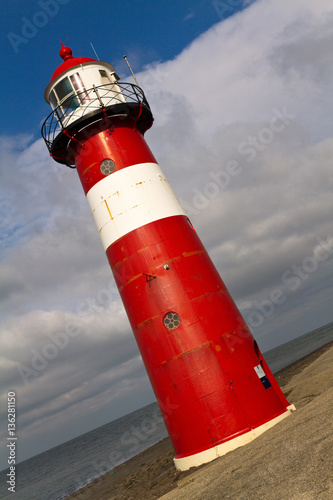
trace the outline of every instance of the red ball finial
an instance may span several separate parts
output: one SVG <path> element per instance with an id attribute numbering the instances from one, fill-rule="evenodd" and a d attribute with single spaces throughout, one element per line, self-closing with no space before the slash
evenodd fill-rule
<path id="1" fill-rule="evenodd" d="M 62 42 L 61 43 L 62 46 L 59 52 L 61 58 L 65 61 L 70 58 L 74 57 L 73 56 L 71 48 L 64 46 Z"/>

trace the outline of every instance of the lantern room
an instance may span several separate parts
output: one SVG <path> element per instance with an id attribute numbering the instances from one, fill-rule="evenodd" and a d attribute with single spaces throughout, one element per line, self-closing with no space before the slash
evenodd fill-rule
<path id="1" fill-rule="evenodd" d="M 111 64 L 86 57 L 74 57 L 70 48 L 62 45 L 59 53 L 64 62 L 57 68 L 45 90 L 44 96 L 47 103 L 51 105 L 53 111 L 44 122 L 42 129 L 42 134 L 51 155 L 56 161 L 72 166 L 68 153 L 69 140 L 74 138 L 78 132 L 102 120 L 108 120 L 110 126 L 110 117 L 121 116 L 138 115 L 139 130 L 143 132 L 152 125 L 152 117 L 149 106 L 141 88 L 129 83 L 119 83 L 119 78 Z"/>
<path id="2" fill-rule="evenodd" d="M 59 121 L 63 126 L 67 126 L 72 123 L 77 119 L 83 116 L 85 112 L 93 110 L 96 106 L 100 107 L 99 97 L 104 106 L 126 101 L 120 89 L 116 84 L 119 79 L 112 65 L 88 58 L 73 58 L 71 49 L 63 46 L 60 51 L 60 55 L 64 59 L 64 63 L 58 67 L 53 75 L 51 81 L 44 92 L 45 99 L 52 107 L 56 114 Z M 97 89 L 101 87 L 106 90 L 100 94 Z"/>

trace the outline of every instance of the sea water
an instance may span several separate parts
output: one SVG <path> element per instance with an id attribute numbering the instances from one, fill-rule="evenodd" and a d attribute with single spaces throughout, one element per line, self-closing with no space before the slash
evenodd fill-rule
<path id="1" fill-rule="evenodd" d="M 166 437 L 167 433 L 157 403 L 153 403 L 118 419 L 16 465 L 16 494 L 8 492 L 6 483 L 8 470 L 0 472 L 0 496 L 1 500 L 12 498 L 16 500 L 60 500 L 132 457 L 138 454 Z M 333 340 L 333 322 L 316 330 L 293 340 L 264 353 L 265 359 L 274 373 L 312 352 Z M 81 500 L 90 498 L 86 493 Z"/>

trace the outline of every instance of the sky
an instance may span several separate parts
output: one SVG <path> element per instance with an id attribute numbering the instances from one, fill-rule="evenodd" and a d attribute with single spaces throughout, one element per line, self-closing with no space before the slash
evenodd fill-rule
<path id="1" fill-rule="evenodd" d="M 97 427 L 154 401 L 154 396 L 111 273 L 90 211 L 76 172 L 51 160 L 39 130 L 50 110 L 42 95 L 56 67 L 61 63 L 59 38 L 73 49 L 74 56 L 94 57 L 91 41 L 100 59 L 112 63 L 123 81 L 133 81 L 122 57 L 126 53 L 155 116 L 154 126 L 145 134 L 147 141 L 202 240 L 263 352 L 332 321 L 333 232 L 332 228 L 333 88 L 333 11 L 330 0 L 292 0 L 154 1 L 91 2 L 79 0 L 19 1 L 7 2 L 1 22 L 2 92 L 0 143 L 1 160 L 0 167 L 0 312 L 1 468 L 6 467 L 6 401 L 9 390 L 17 393 L 19 441 L 18 456 L 20 461 Z"/>

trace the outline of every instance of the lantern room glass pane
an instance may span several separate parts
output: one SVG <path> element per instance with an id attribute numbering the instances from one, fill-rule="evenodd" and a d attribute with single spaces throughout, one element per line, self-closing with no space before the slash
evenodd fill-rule
<path id="1" fill-rule="evenodd" d="M 102 85 L 108 84 L 107 85 L 111 83 L 110 78 L 108 76 L 106 71 L 104 70 L 99 70 Z"/>
<path id="2" fill-rule="evenodd" d="M 58 105 L 56 97 L 53 91 L 51 91 L 49 98 L 51 105 L 53 108 L 53 109 L 57 107 Z"/>
<path id="3" fill-rule="evenodd" d="M 73 86 L 76 91 L 78 97 L 82 103 L 83 104 L 84 104 L 90 101 L 90 99 L 83 84 L 82 80 L 79 74 L 80 73 L 77 73 L 70 76 L 70 79 Z"/>
<path id="4" fill-rule="evenodd" d="M 64 79 L 60 81 L 56 86 L 55 84 L 54 90 L 58 98 L 59 102 L 64 109 L 76 109 L 80 105 L 78 100 L 74 93 L 74 90 L 69 80 L 66 76 Z M 74 94 L 71 98 L 70 94 Z"/>
<path id="5" fill-rule="evenodd" d="M 70 82 L 68 78 L 66 77 L 57 84 L 54 89 L 58 97 L 59 101 L 61 101 L 71 93 L 73 92 L 73 89 Z"/>

